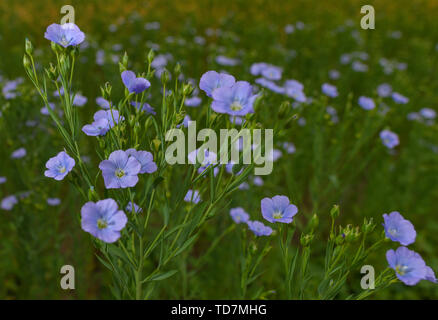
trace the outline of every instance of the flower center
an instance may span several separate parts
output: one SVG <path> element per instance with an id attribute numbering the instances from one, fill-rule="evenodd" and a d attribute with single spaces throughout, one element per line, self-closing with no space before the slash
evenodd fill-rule
<path id="1" fill-rule="evenodd" d="M 391 229 L 388 230 L 388 231 L 392 236 L 396 236 L 397 232 L 397 230 L 393 228 Z"/>
<path id="2" fill-rule="evenodd" d="M 398 274 L 403 275 L 408 271 L 408 267 L 403 265 L 396 265 L 396 266 L 395 270 Z"/>
<path id="3" fill-rule="evenodd" d="M 63 35 L 60 41 L 61 44 L 66 46 L 70 43 L 69 42 L 66 38 L 65 35 Z"/>
<path id="4" fill-rule="evenodd" d="M 115 171 L 115 175 L 119 178 L 123 178 L 121 177 L 125 176 L 125 174 L 124 170 L 120 169 L 118 169 Z"/>
<path id="5" fill-rule="evenodd" d="M 283 215 L 282 214 L 281 212 L 277 211 L 273 213 L 273 218 L 276 219 L 281 219 Z"/>
<path id="6" fill-rule="evenodd" d="M 107 228 L 108 224 L 107 221 L 106 221 L 102 219 L 98 219 L 97 224 L 97 225 L 99 229 L 103 229 Z"/>
<path id="7" fill-rule="evenodd" d="M 65 166 L 61 166 L 59 169 L 59 173 L 65 173 L 66 169 Z"/>
<path id="8" fill-rule="evenodd" d="M 240 111 L 243 107 L 240 102 L 236 101 L 235 101 L 231 104 L 230 109 L 233 111 Z"/>

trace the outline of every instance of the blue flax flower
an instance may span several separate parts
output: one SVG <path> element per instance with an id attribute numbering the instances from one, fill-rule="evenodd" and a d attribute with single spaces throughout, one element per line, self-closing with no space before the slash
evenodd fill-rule
<path id="1" fill-rule="evenodd" d="M 105 118 L 101 118 L 92 123 L 83 126 L 82 130 L 86 135 L 91 136 L 102 136 L 106 134 L 109 129 L 109 121 Z"/>
<path id="2" fill-rule="evenodd" d="M 384 221 L 383 225 L 385 230 L 386 237 L 387 237 L 393 241 L 396 241 L 405 246 L 406 246 L 415 242 L 416 234 L 415 228 L 412 223 L 408 220 L 404 219 L 402 215 L 398 212 L 394 211 L 389 214 L 383 214 Z"/>
<path id="3" fill-rule="evenodd" d="M 407 285 L 412 286 L 416 284 L 421 280 L 426 279 L 427 274 L 428 270 L 426 265 L 424 261 L 421 256 L 417 253 L 405 247 L 399 247 L 396 251 L 392 250 L 387 250 L 386 256 L 389 266 L 396 271 L 397 278 Z"/>
<path id="4" fill-rule="evenodd" d="M 77 25 L 73 23 L 66 23 L 61 25 L 54 23 L 47 27 L 46 31 L 44 35 L 45 38 L 62 46 L 65 48 L 69 46 L 74 46 L 78 45 L 83 42 L 85 38 L 85 34 L 81 31 Z"/>
<path id="5" fill-rule="evenodd" d="M 272 223 L 278 222 L 287 223 L 291 223 L 293 220 L 293 216 L 297 214 L 298 210 L 296 206 L 290 203 L 288 197 L 284 196 L 277 195 L 272 198 L 266 198 L 262 199 L 261 203 L 261 207 L 263 218 Z"/>
<path id="6" fill-rule="evenodd" d="M 140 77 L 136 77 L 135 73 L 131 71 L 127 70 L 122 72 L 121 77 L 124 84 L 131 94 L 133 92 L 137 94 L 138 94 L 149 88 L 151 84 L 150 83 L 147 79 Z"/>
<path id="7" fill-rule="evenodd" d="M 63 180 L 66 175 L 72 170 L 75 165 L 75 160 L 66 153 L 67 152 L 62 151 L 55 156 L 49 159 L 46 164 L 47 169 L 44 174 L 47 177 L 53 178 L 58 181 Z"/>
<path id="8" fill-rule="evenodd" d="M 125 226 L 127 222 L 127 218 L 124 212 L 118 209 L 118 206 L 115 200 L 111 199 L 106 199 L 95 202 L 89 202 L 85 203 L 81 210 L 81 226 L 83 230 L 91 234 L 95 237 L 107 243 L 112 243 L 116 241 L 120 238 L 120 232 Z"/>
<path id="9" fill-rule="evenodd" d="M 201 80 L 200 78 L 199 88 L 205 92 L 207 96 L 212 97 L 213 91 L 219 88 L 226 87 L 231 87 L 235 82 L 235 78 L 231 75 L 223 73 L 219 73 L 215 71 L 208 71 L 202 75 Z"/>
<path id="10" fill-rule="evenodd" d="M 241 116 L 245 115 L 249 113 L 253 113 L 253 104 L 257 96 L 252 94 L 252 86 L 248 82 L 244 81 L 238 81 L 231 87 L 225 87 L 214 90 L 213 95 L 213 101 L 211 106 L 214 111 L 218 113 L 226 113 L 233 116 Z"/>
<path id="11" fill-rule="evenodd" d="M 129 154 L 122 150 L 118 150 L 111 153 L 108 160 L 104 160 L 100 162 L 99 167 L 102 171 L 103 179 L 104 177 L 105 186 L 107 189 L 118 188 L 123 188 L 132 187 L 136 185 L 138 181 L 138 175 L 141 170 L 141 165 L 139 161 L 134 157 L 127 155 Z"/>
<path id="12" fill-rule="evenodd" d="M 153 160 L 153 156 L 152 153 L 145 151 L 138 151 L 132 148 L 125 151 L 130 156 L 134 157 L 141 165 L 140 174 L 147 173 L 152 173 L 156 171 L 157 170 L 157 166 Z"/>

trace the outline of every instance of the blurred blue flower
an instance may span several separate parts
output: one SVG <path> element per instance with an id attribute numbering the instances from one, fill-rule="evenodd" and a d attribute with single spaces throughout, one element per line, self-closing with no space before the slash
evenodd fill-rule
<path id="1" fill-rule="evenodd" d="M 130 201 L 127 205 L 125 209 L 127 212 L 131 212 L 133 211 L 132 202 Z M 138 206 L 138 205 L 134 203 L 134 212 L 136 213 L 140 213 L 144 210 Z"/>
<path id="2" fill-rule="evenodd" d="M 436 111 L 430 108 L 422 108 L 419 112 L 420 115 L 424 118 L 429 120 L 431 119 L 435 119 L 436 115 Z"/>
<path id="3" fill-rule="evenodd" d="M 375 108 L 375 104 L 372 98 L 367 97 L 363 96 L 360 96 L 358 100 L 358 104 L 365 110 L 370 110 Z"/>
<path id="4" fill-rule="evenodd" d="M 326 83 L 325 82 L 322 86 L 322 92 L 326 95 L 330 97 L 334 98 L 338 96 L 338 92 L 336 87 L 333 85 Z"/>
<path id="5" fill-rule="evenodd" d="M 284 196 L 277 195 L 272 198 L 266 198 L 262 199 L 261 204 L 261 209 L 263 217 L 268 221 L 272 223 L 279 222 L 286 223 L 290 223 L 293 221 L 293 217 L 297 214 L 298 208 L 294 205 L 290 203 L 288 197 Z"/>
<path id="6" fill-rule="evenodd" d="M 194 191 L 190 189 L 186 194 L 183 201 L 196 204 L 200 202 L 201 200 L 200 195 L 198 190 L 194 190 Z"/>
<path id="7" fill-rule="evenodd" d="M 185 100 L 184 104 L 188 107 L 198 107 L 202 100 L 200 97 L 195 96 L 190 98 L 189 98 Z"/>
<path id="8" fill-rule="evenodd" d="M 387 84 L 388 83 L 383 83 L 377 87 L 377 92 L 379 96 L 385 98 L 383 97 L 388 97 L 390 96 L 392 92 L 392 88 L 391 85 Z"/>
<path id="9" fill-rule="evenodd" d="M 394 133 L 389 130 L 382 130 L 380 133 L 380 137 L 383 143 L 387 148 L 391 149 L 398 145 L 399 144 L 399 140 L 398 135 Z"/>
<path id="10" fill-rule="evenodd" d="M 262 70 L 263 70 L 268 67 L 268 64 L 263 62 L 259 62 L 261 63 L 253 63 L 250 68 L 250 73 L 255 76 L 257 76 L 261 74 Z"/>
<path id="11" fill-rule="evenodd" d="M 81 107 L 82 106 L 86 104 L 84 103 L 86 103 L 88 99 L 84 96 L 81 95 L 81 94 L 77 94 L 74 96 L 73 105 Z"/>
<path id="12" fill-rule="evenodd" d="M 45 38 L 62 46 L 65 48 L 69 46 L 74 46 L 78 45 L 83 42 L 85 38 L 85 34 L 81 31 L 77 25 L 73 23 L 65 23 L 61 25 L 54 23 L 47 27 L 46 31 L 44 35 Z"/>
<path id="13" fill-rule="evenodd" d="M 147 114 L 151 114 L 156 115 L 156 113 L 153 107 L 148 104 L 149 103 L 144 102 L 142 106 L 141 103 L 142 102 L 138 102 L 132 101 L 131 104 L 133 106 L 141 111 L 143 111 Z"/>
<path id="14" fill-rule="evenodd" d="M 237 59 L 232 58 L 221 55 L 220 55 L 215 58 L 217 59 L 215 59 L 218 64 L 225 66 L 234 66 L 240 63 L 241 62 Z"/>
<path id="15" fill-rule="evenodd" d="M 141 169 L 141 165 L 139 161 L 133 157 L 128 155 L 125 151 L 121 150 L 116 150 L 110 154 L 108 160 L 104 160 L 100 162 L 99 167 L 102 171 L 103 179 L 104 177 L 105 186 L 107 189 L 118 188 L 123 188 L 132 187 L 136 185 L 138 181 L 138 175 Z"/>
<path id="16" fill-rule="evenodd" d="M 333 80 L 336 80 L 340 78 L 340 72 L 338 70 L 332 69 L 334 70 L 330 70 L 329 73 L 329 78 Z"/>
<path id="17" fill-rule="evenodd" d="M 415 242 L 416 234 L 415 228 L 412 223 L 408 220 L 403 218 L 403 216 L 398 212 L 394 211 L 389 214 L 383 214 L 384 221 L 383 225 L 385 230 L 386 237 L 403 245 L 406 246 Z"/>
<path id="18" fill-rule="evenodd" d="M 140 77 L 136 77 L 135 73 L 131 71 L 127 70 L 126 70 L 122 72 L 121 77 L 124 84 L 130 93 L 134 92 L 134 93 L 138 94 L 149 88 L 151 84 L 150 83 L 147 79 Z"/>
<path id="19" fill-rule="evenodd" d="M 2 199 L 0 206 L 3 210 L 12 210 L 12 209 L 18 202 L 18 201 L 16 197 L 17 196 L 11 195 Z"/>
<path id="20" fill-rule="evenodd" d="M 262 222 L 258 221 L 248 221 L 247 224 L 250 230 L 257 236 L 268 236 L 272 234 L 273 230 L 269 226 L 265 226 Z"/>
<path id="21" fill-rule="evenodd" d="M 81 209 L 81 226 L 83 230 L 91 234 L 95 237 L 107 243 L 112 243 L 118 240 L 121 236 L 120 232 L 125 226 L 128 220 L 124 212 L 118 209 L 118 206 L 115 200 L 111 199 L 106 199 L 95 202 L 86 202 Z"/>
<path id="22" fill-rule="evenodd" d="M 217 163 L 217 154 L 207 149 L 203 149 L 204 153 L 203 156 L 197 154 L 201 151 L 201 147 L 188 154 L 188 159 L 189 163 L 194 164 L 201 164 L 201 167 L 198 168 L 198 173 L 202 173 L 204 171 L 209 167 Z M 216 176 L 220 168 L 216 167 L 215 167 L 213 171 L 214 172 L 214 176 Z M 197 158 L 199 157 L 200 159 Z"/>
<path id="23" fill-rule="evenodd" d="M 282 76 L 282 68 L 275 66 L 271 65 L 267 65 L 266 67 L 261 70 L 261 75 L 265 78 L 269 80 L 280 80 Z"/>
<path id="24" fill-rule="evenodd" d="M 304 87 L 299 81 L 292 79 L 291 80 L 287 80 L 284 85 L 285 94 L 299 102 L 305 102 L 307 98 L 303 91 Z"/>
<path id="25" fill-rule="evenodd" d="M 408 98 L 404 96 L 399 93 L 395 92 L 393 92 L 392 95 L 393 100 L 398 104 L 406 104 L 410 101 L 409 100 Z"/>
<path id="26" fill-rule="evenodd" d="M 241 116 L 245 115 L 249 113 L 253 113 L 253 104 L 257 96 L 252 94 L 252 86 L 248 82 L 244 81 L 238 81 L 231 87 L 225 87 L 219 88 L 213 91 L 213 101 L 211 106 L 214 111 L 218 113 L 226 113 L 230 115 L 236 116 Z"/>
<path id="27" fill-rule="evenodd" d="M 11 157 L 13 159 L 18 159 L 22 158 L 26 156 L 27 152 L 25 148 L 20 148 L 12 152 Z"/>
<path id="28" fill-rule="evenodd" d="M 99 106 L 100 107 L 104 109 L 110 109 L 110 102 L 102 97 L 97 97 L 96 100 L 96 102 Z"/>
<path id="29" fill-rule="evenodd" d="M 63 180 L 66 175 L 72 170 L 75 165 L 75 160 L 71 157 L 65 152 L 61 150 L 56 156 L 49 159 L 46 164 L 47 170 L 43 174 L 47 177 L 53 178 L 58 181 Z"/>
<path id="30" fill-rule="evenodd" d="M 227 87 L 231 87 L 235 82 L 235 78 L 231 75 L 223 73 L 218 73 L 215 71 L 208 71 L 202 75 L 201 80 L 200 78 L 199 88 L 205 92 L 207 96 L 212 97 L 213 91 L 218 88 Z"/>
<path id="31" fill-rule="evenodd" d="M 288 154 L 292 154 L 295 153 L 296 149 L 295 145 L 292 143 L 288 142 L 284 142 L 283 145 L 282 145 L 284 149 L 285 149 Z"/>
<path id="32" fill-rule="evenodd" d="M 436 278 L 435 274 L 431 267 L 427 266 L 426 267 L 426 273 L 425 280 L 435 283 L 438 283 L 438 282 Z"/>
<path id="33" fill-rule="evenodd" d="M 259 186 L 263 186 L 264 184 L 264 183 L 263 179 L 259 176 L 255 176 L 253 179 L 253 181 L 254 185 Z"/>
<path id="34" fill-rule="evenodd" d="M 417 253 L 405 247 L 399 247 L 396 251 L 392 250 L 387 250 L 386 256 L 389 266 L 396 271 L 397 278 L 407 285 L 412 286 L 416 284 L 421 280 L 426 279 L 427 273 L 427 267 L 424 261 L 421 256 Z"/>
<path id="35" fill-rule="evenodd" d="M 239 207 L 235 207 L 237 208 L 232 208 L 229 213 L 235 223 L 246 223 L 249 219 L 249 214 L 245 212 L 243 208 Z"/>
<path id="36" fill-rule="evenodd" d="M 7 180 L 7 178 L 2 176 L 0 176 L 0 184 L 2 184 L 6 182 Z"/>
<path id="37" fill-rule="evenodd" d="M 278 85 L 274 82 L 264 78 L 258 78 L 254 81 L 258 84 L 276 93 L 280 94 L 284 94 L 286 93 L 286 89 L 285 88 Z"/>
<path id="38" fill-rule="evenodd" d="M 51 206 L 58 206 L 61 202 L 62 201 L 58 198 L 47 198 L 47 204 Z"/>

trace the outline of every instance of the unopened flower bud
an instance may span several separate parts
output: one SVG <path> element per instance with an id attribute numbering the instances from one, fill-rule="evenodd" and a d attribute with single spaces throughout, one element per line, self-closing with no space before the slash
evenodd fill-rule
<path id="1" fill-rule="evenodd" d="M 343 234 L 341 234 L 337 236 L 335 240 L 336 245 L 343 245 L 345 241 L 345 235 Z"/>
<path id="2" fill-rule="evenodd" d="M 193 90 L 194 89 L 190 83 L 186 83 L 185 85 L 184 83 L 183 90 L 183 94 L 186 96 L 188 96 L 192 94 Z"/>
<path id="3" fill-rule="evenodd" d="M 148 63 L 151 64 L 154 59 L 155 55 L 153 49 L 150 49 L 150 50 L 147 57 Z"/>
<path id="4" fill-rule="evenodd" d="M 186 111 L 185 110 L 181 110 L 180 112 L 176 114 L 176 123 L 178 123 L 178 124 L 182 122 L 184 119 L 186 115 Z"/>
<path id="5" fill-rule="evenodd" d="M 164 69 L 162 72 L 161 77 L 161 81 L 164 85 L 165 84 L 169 81 L 169 74 L 167 70 L 168 69 Z"/>
<path id="6" fill-rule="evenodd" d="M 371 233 L 374 229 L 376 225 L 374 224 L 373 219 L 374 218 L 370 218 L 370 219 L 368 222 L 366 218 L 364 218 L 364 222 L 362 226 L 362 232 L 365 234 Z"/>
<path id="7" fill-rule="evenodd" d="M 156 151 L 158 151 L 160 147 L 161 143 L 161 141 L 159 139 L 155 138 L 156 139 L 152 139 L 154 140 L 152 141 L 154 145 Z"/>
<path id="8" fill-rule="evenodd" d="M 278 117 L 281 119 L 285 118 L 288 114 L 291 108 L 291 105 L 289 101 L 285 101 L 281 103 L 278 114 Z"/>
<path id="9" fill-rule="evenodd" d="M 174 69 L 174 73 L 177 78 L 181 73 L 181 65 L 178 63 L 177 63 Z"/>
<path id="10" fill-rule="evenodd" d="M 29 39 L 26 38 L 25 41 L 25 51 L 28 55 L 32 55 L 33 51 L 33 46 Z"/>
<path id="11" fill-rule="evenodd" d="M 317 215 L 315 214 L 314 214 L 311 219 L 309 223 L 309 227 L 313 230 L 316 229 L 319 223 L 319 219 Z"/>
<path id="12" fill-rule="evenodd" d="M 31 64 L 30 60 L 26 54 L 24 54 L 23 59 L 23 65 L 25 69 L 29 69 Z"/>
<path id="13" fill-rule="evenodd" d="M 330 214 L 332 218 L 332 219 L 336 219 L 340 214 L 339 207 L 339 205 L 334 205 L 330 212 Z"/>
<path id="14" fill-rule="evenodd" d="M 301 245 L 304 247 L 306 247 L 310 245 L 313 240 L 314 236 L 313 234 L 302 234 L 300 238 Z"/>

